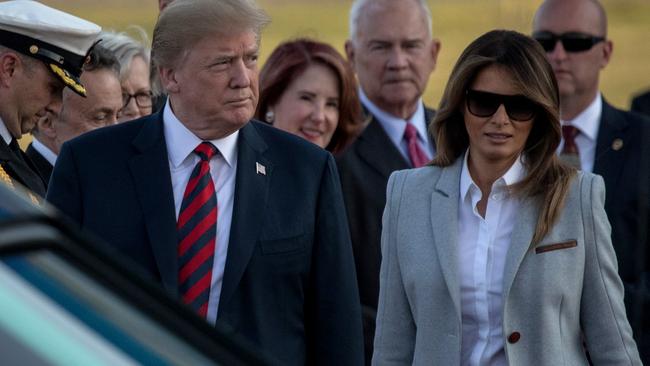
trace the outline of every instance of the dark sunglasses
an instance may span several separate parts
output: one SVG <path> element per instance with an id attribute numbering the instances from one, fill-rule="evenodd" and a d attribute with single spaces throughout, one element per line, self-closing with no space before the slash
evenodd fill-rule
<path id="1" fill-rule="evenodd" d="M 504 105 L 507 114 L 510 119 L 516 121 L 529 121 L 536 115 L 538 108 L 536 103 L 524 96 L 520 95 L 506 95 L 474 90 L 466 90 L 466 101 L 467 107 L 470 113 L 478 117 L 490 117 L 497 111 L 500 105 Z"/>
<path id="2" fill-rule="evenodd" d="M 565 51 L 570 52 L 583 52 L 591 49 L 595 45 L 605 40 L 605 37 L 595 36 L 577 32 L 569 32 L 558 35 L 547 31 L 533 32 L 533 38 L 542 45 L 543 49 L 547 52 L 552 52 L 555 48 L 557 42 L 560 40 Z"/>

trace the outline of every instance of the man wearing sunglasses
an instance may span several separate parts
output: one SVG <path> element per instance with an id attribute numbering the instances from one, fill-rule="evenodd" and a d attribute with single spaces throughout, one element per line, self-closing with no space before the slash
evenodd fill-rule
<path id="1" fill-rule="evenodd" d="M 607 21 L 605 11 L 601 4 L 593 0 L 550 0 L 544 2 L 536 12 L 533 23 L 533 36 L 545 50 L 558 82 L 564 139 L 560 146 L 561 156 L 565 156 L 580 169 L 602 175 L 606 186 L 606 197 L 605 208 L 612 227 L 612 242 L 618 258 L 619 272 L 625 286 L 625 298 L 628 315 L 644 363 L 650 362 L 650 303 L 650 275 L 649 271 L 650 239 L 650 180 L 650 152 L 647 147 L 650 140 L 650 121 L 639 115 L 618 110 L 606 102 L 599 91 L 599 76 L 610 60 L 613 48 L 612 40 L 607 39 Z"/>

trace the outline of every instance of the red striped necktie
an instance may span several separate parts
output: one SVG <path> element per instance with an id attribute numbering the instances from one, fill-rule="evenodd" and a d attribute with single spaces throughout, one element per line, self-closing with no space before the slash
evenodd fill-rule
<path id="1" fill-rule="evenodd" d="M 564 145 L 559 158 L 569 165 L 579 170 L 581 169 L 581 164 L 579 150 L 575 140 L 580 131 L 575 127 L 571 125 L 562 125 L 562 133 L 564 141 Z"/>
<path id="2" fill-rule="evenodd" d="M 423 150 L 422 150 L 417 141 L 417 131 L 414 125 L 407 122 L 406 127 L 404 134 L 404 138 L 407 143 L 409 156 L 412 166 L 416 168 L 423 166 L 429 161 L 429 159 Z"/>
<path id="3" fill-rule="evenodd" d="M 201 158 L 193 170 L 185 190 L 177 223 L 179 245 L 177 249 L 179 262 L 179 289 L 183 302 L 189 305 L 202 316 L 206 317 L 209 297 L 216 238 L 216 229 L 218 213 L 216 190 L 210 172 L 209 160 L 218 152 L 215 146 L 208 142 L 203 142 L 193 151 Z"/>

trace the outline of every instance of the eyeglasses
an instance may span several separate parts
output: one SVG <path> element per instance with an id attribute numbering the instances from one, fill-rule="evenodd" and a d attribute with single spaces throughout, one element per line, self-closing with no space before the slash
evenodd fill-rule
<path id="1" fill-rule="evenodd" d="M 504 105 L 507 114 L 510 119 L 521 122 L 531 120 L 536 114 L 538 110 L 538 105 L 534 102 L 526 97 L 521 95 L 506 95 L 474 90 L 466 90 L 466 101 L 467 107 L 470 113 L 478 117 L 489 117 L 495 114 L 500 106 Z"/>
<path id="2" fill-rule="evenodd" d="M 605 37 L 597 36 L 576 32 L 569 32 L 558 35 L 547 31 L 533 32 L 533 38 L 542 45 L 543 49 L 547 52 L 552 52 L 555 48 L 557 42 L 560 40 L 565 51 L 570 52 L 583 52 L 591 49 L 595 45 L 605 40 Z"/>
<path id="3" fill-rule="evenodd" d="M 137 106 L 141 108 L 147 108 L 152 106 L 152 91 L 142 91 L 134 94 L 122 93 L 123 107 L 124 108 L 130 103 L 131 99 L 135 100 Z"/>

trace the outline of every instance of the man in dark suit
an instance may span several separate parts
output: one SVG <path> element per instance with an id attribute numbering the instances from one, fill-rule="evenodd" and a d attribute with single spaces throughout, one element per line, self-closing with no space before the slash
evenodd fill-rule
<path id="1" fill-rule="evenodd" d="M 48 112 L 58 112 L 61 104 L 61 94 L 65 85 L 83 96 L 85 91 L 79 80 L 81 68 L 87 52 L 101 28 L 94 24 L 35 2 L 13 1 L 0 2 L 0 180 L 12 186 L 14 181 L 19 183 L 38 195 L 45 196 L 45 184 L 29 157 L 20 149 L 17 140 L 32 129 L 37 120 Z"/>
<path id="2" fill-rule="evenodd" d="M 359 137 L 337 161 L 348 215 L 364 319 L 364 329 L 366 362 L 370 363 L 379 288 L 381 218 L 385 204 L 385 194 L 388 177 L 393 171 L 421 165 L 429 161 L 434 154 L 433 139 L 426 131 L 434 113 L 425 107 L 421 99 L 430 75 L 435 67 L 440 42 L 432 38 L 431 15 L 426 1 L 414 0 L 396 2 L 392 0 L 358 0 L 353 3 L 350 14 L 350 38 L 345 45 L 346 54 L 356 72 L 360 85 L 360 99 L 368 117 L 368 125 Z"/>
<path id="3" fill-rule="evenodd" d="M 607 37 L 606 15 L 602 5 L 592 0 L 551 0 L 543 3 L 536 13 L 533 24 L 533 35 L 545 49 L 557 79 L 561 103 L 560 111 L 564 134 L 563 145 L 576 147 L 578 158 L 574 160 L 580 169 L 603 175 L 606 187 L 605 208 L 612 227 L 612 242 L 618 258 L 619 274 L 625 285 L 625 298 L 629 320 L 644 362 L 650 362 L 650 315 L 647 310 L 650 306 L 650 232 L 650 150 L 647 143 L 650 139 L 650 121 L 640 115 L 619 110 L 607 103 L 599 92 L 599 73 L 608 63 L 612 53 L 612 43 Z M 562 156 L 566 156 L 566 149 L 561 145 Z"/>
<path id="4" fill-rule="evenodd" d="M 257 106 L 259 34 L 268 17 L 252 3 L 238 0 L 176 0 L 163 11 L 154 30 L 152 54 L 169 99 L 162 111 L 142 119 L 90 132 L 65 143 L 55 166 L 47 199 L 87 230 L 92 231 L 137 264 L 155 281 L 212 323 L 217 322 L 254 343 L 285 365 L 358 365 L 362 363 L 361 316 L 351 248 L 337 171 L 332 155 L 308 142 L 251 119 Z"/>
<path id="5" fill-rule="evenodd" d="M 59 113 L 51 111 L 44 116 L 40 118 L 32 130 L 33 140 L 26 150 L 26 154 L 30 157 L 48 187 L 52 170 L 63 143 L 86 132 L 102 127 L 117 123 L 117 114 L 123 106 L 123 102 L 119 77 L 119 64 L 116 58 L 107 50 L 100 45 L 96 45 L 89 53 L 88 61 L 83 65 L 83 73 L 80 79 L 86 87 L 86 96 L 82 97 L 68 90 L 63 91 L 62 105 Z"/>
<path id="6" fill-rule="evenodd" d="M 650 115 L 650 91 L 640 94 L 633 98 L 631 105 L 631 110 L 635 112 L 640 113 L 647 115 Z"/>

